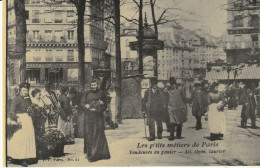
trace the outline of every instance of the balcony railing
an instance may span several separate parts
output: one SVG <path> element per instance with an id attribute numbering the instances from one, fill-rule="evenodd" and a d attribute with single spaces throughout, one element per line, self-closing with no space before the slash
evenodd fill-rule
<path id="1" fill-rule="evenodd" d="M 34 38 L 33 40 L 33 36 L 27 36 L 27 42 L 30 43 L 50 43 L 48 42 L 55 43 L 75 43 L 75 39 L 73 40 L 68 40 L 66 36 L 62 36 L 56 37 L 58 36 L 52 36 L 51 38 L 47 37 L 44 38 L 43 36 L 39 35 L 38 38 Z"/>
<path id="2" fill-rule="evenodd" d="M 249 42 L 228 42 L 225 48 L 224 48 L 225 50 L 234 49 L 243 49 L 254 48 L 252 47 L 256 48 L 259 48 L 260 46 L 259 47 L 259 42 L 257 41 L 253 42 L 247 41 Z"/>

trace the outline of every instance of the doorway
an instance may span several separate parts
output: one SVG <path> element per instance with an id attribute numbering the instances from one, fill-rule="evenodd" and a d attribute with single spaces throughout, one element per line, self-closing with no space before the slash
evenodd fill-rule
<path id="1" fill-rule="evenodd" d="M 49 83 L 61 83 L 63 80 L 63 69 L 61 68 L 47 68 L 45 73 L 46 75 L 46 81 Z"/>

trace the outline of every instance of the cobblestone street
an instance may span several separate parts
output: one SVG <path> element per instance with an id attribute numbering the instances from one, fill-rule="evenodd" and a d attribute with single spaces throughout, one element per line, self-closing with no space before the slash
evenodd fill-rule
<path id="1" fill-rule="evenodd" d="M 56 158 L 52 158 L 48 160 L 39 160 L 38 164 L 31 165 L 29 166 L 38 167 L 60 166 L 64 167 L 79 166 L 134 166 L 184 166 L 223 165 L 260 165 L 259 157 L 260 151 L 256 151 L 256 147 L 260 145 L 259 137 L 260 139 L 260 121 L 258 117 L 257 122 L 257 129 L 250 129 L 250 121 L 248 122 L 249 127 L 245 129 L 240 128 L 240 114 L 241 106 L 236 110 L 230 110 L 226 112 L 227 126 L 227 133 L 224 137 L 224 140 L 219 140 L 213 142 L 209 140 L 209 132 L 207 122 L 203 119 L 203 129 L 197 131 L 194 129 L 195 123 L 195 119 L 189 112 L 189 120 L 184 124 L 183 131 L 183 138 L 172 141 L 168 141 L 167 137 L 170 133 L 164 131 L 162 140 L 157 139 L 151 143 L 144 138 L 144 121 L 141 119 L 133 119 L 123 120 L 123 124 L 120 124 L 118 129 L 114 130 L 107 130 L 106 133 L 109 145 L 111 156 L 111 160 L 104 160 L 92 163 L 88 162 L 83 153 L 83 139 L 76 139 L 76 143 L 72 145 L 65 145 L 65 151 L 66 155 L 64 157 Z M 137 148 L 142 146 L 142 144 L 146 144 L 148 148 Z M 193 147 L 195 141 L 198 145 L 198 147 Z M 158 154 L 153 153 L 158 150 Z M 167 145 L 172 145 L 171 147 L 167 147 Z M 7 165 L 11 167 L 16 165 Z M 147 154 L 139 154 L 144 152 Z M 164 124 L 164 130 L 166 126 Z"/>

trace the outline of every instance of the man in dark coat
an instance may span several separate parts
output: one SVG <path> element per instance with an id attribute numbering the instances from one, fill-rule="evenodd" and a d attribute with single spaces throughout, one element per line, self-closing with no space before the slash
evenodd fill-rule
<path id="1" fill-rule="evenodd" d="M 67 96 L 69 89 L 67 86 L 63 86 L 61 89 L 61 94 L 58 100 L 59 100 L 61 109 L 58 121 L 58 129 L 62 131 L 64 133 L 66 141 L 66 143 L 71 144 L 75 143 L 74 142 L 73 128 L 72 117 L 72 110 L 70 104 L 70 100 L 68 96 Z"/>
<path id="2" fill-rule="evenodd" d="M 92 162 L 104 159 L 110 159 L 110 154 L 106 137 L 104 129 L 105 129 L 104 122 L 103 113 L 106 108 L 107 104 L 107 100 L 103 92 L 98 89 L 97 86 L 97 80 L 96 82 L 95 80 L 91 82 L 91 91 L 86 93 L 83 97 L 82 102 L 81 100 L 81 105 L 85 113 L 84 120 L 84 153 L 86 153 L 88 158 L 89 162 Z"/>
<path id="3" fill-rule="evenodd" d="M 202 126 L 201 119 L 207 111 L 208 108 L 207 97 L 208 94 L 207 89 L 208 82 L 204 80 L 204 81 L 200 82 L 202 83 L 196 82 L 194 84 L 195 89 L 193 92 L 191 97 L 192 103 L 192 114 L 196 119 L 196 124 L 195 129 L 197 130 L 202 129 Z"/>
<path id="4" fill-rule="evenodd" d="M 142 111 L 144 111 L 146 113 L 147 117 L 147 123 L 149 127 L 149 132 L 150 136 L 148 140 L 150 141 L 154 141 L 155 139 L 155 121 L 157 125 L 157 135 L 158 139 L 162 139 L 162 137 L 163 127 L 162 122 L 166 122 L 168 117 L 167 105 L 167 101 L 166 100 L 167 96 L 165 92 L 159 88 L 158 88 L 157 84 L 157 80 L 156 78 L 152 78 L 151 81 L 151 88 L 148 89 L 145 93 L 142 106 Z"/>
<path id="5" fill-rule="evenodd" d="M 247 123 L 247 119 L 250 118 L 251 120 L 252 128 L 256 128 L 256 123 L 255 125 L 256 117 L 255 112 L 256 104 L 253 92 L 249 89 L 245 89 L 243 94 L 241 98 L 242 103 L 243 105 L 241 115 L 241 126 L 242 128 L 246 128 Z"/>

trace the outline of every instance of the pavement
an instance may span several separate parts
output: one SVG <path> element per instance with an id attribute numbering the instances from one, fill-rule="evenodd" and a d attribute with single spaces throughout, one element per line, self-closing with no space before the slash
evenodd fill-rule
<path id="1" fill-rule="evenodd" d="M 173 142 L 168 140 L 169 133 L 165 131 L 163 133 L 163 139 L 157 139 L 154 141 L 150 142 L 146 140 L 145 135 L 144 123 L 143 119 L 131 119 L 123 120 L 123 124 L 120 124 L 118 129 L 114 130 L 106 130 L 106 134 L 111 155 L 111 160 L 103 160 L 91 163 L 85 158 L 86 156 L 83 152 L 83 138 L 75 138 L 75 144 L 65 146 L 65 157 L 51 158 L 48 160 L 39 160 L 37 164 L 29 165 L 33 167 L 81 167 L 104 166 L 225 166 L 248 165 L 252 166 L 256 165 L 260 165 L 260 159 L 259 161 L 260 152 L 259 148 L 260 144 L 260 118 L 257 118 L 257 129 L 252 129 L 250 126 L 252 122 L 248 121 L 248 128 L 246 129 L 240 127 L 240 117 L 241 105 L 235 110 L 229 110 L 225 111 L 227 126 L 227 132 L 223 140 L 211 141 L 209 139 L 209 132 L 207 122 L 202 118 L 203 129 L 199 130 L 195 130 L 195 118 L 189 113 L 187 122 L 183 126 L 182 139 L 175 139 Z M 8 166 L 12 167 L 18 165 L 9 164 Z M 164 130 L 166 127 L 164 124 Z"/>

